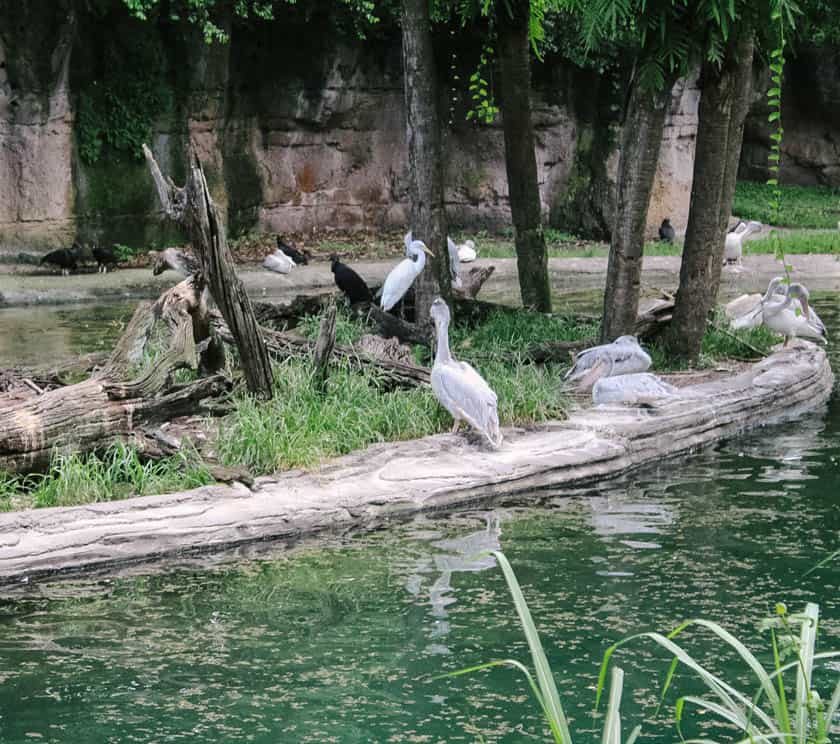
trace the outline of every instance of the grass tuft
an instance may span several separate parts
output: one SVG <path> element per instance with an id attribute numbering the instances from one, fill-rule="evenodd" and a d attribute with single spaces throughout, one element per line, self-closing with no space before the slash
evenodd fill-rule
<path id="1" fill-rule="evenodd" d="M 835 187 L 817 186 L 797 186 L 785 185 L 780 187 L 782 193 L 780 217 L 780 226 L 799 228 L 836 229 L 840 218 L 840 189 Z M 775 187 L 763 183 L 742 181 L 737 184 L 732 212 L 745 220 L 756 220 L 766 224 L 772 224 L 776 218 L 771 205 L 774 200 L 773 192 Z"/>
<path id="2" fill-rule="evenodd" d="M 17 509 L 75 505 L 117 500 L 133 496 L 140 496 L 188 489 L 212 483 L 213 478 L 194 450 L 187 448 L 177 455 L 159 460 L 142 461 L 136 448 L 122 442 L 108 448 L 101 456 L 54 453 L 48 473 L 16 476 L 0 471 L 0 510 L 7 511 Z"/>

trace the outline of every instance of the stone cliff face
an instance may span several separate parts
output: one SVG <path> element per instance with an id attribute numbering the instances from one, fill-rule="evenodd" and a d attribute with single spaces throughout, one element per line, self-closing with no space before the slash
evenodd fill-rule
<path id="1" fill-rule="evenodd" d="M 188 143 L 192 142 L 204 163 L 213 194 L 224 208 L 232 234 L 258 229 L 282 232 L 406 226 L 407 190 L 401 63 L 398 36 L 391 34 L 362 43 L 324 30 L 328 19 L 294 16 L 269 24 L 232 25 L 229 44 L 207 46 L 189 25 L 141 23 L 129 17 L 119 4 L 98 13 L 72 0 L 56 0 L 45 18 L 42 2 L 22 0 L 20 9 L 0 11 L 0 253 L 40 252 L 78 238 L 153 248 L 176 237 L 157 219 L 157 205 L 144 164 L 136 156 L 138 142 L 150 140 L 160 164 L 178 180 L 182 177 Z M 540 186 L 546 220 L 555 227 L 607 235 L 612 207 L 610 180 L 618 163 L 614 142 L 623 84 L 550 59 L 535 69 L 534 111 Z M 442 75 L 448 215 L 454 226 L 497 228 L 510 225 L 501 127 L 466 122 L 466 97 L 450 71 Z M 689 197 L 698 94 L 693 82 L 677 85 L 665 135 L 649 219 L 651 235 L 665 215 L 684 228 Z M 453 62 L 465 81 L 477 58 L 467 39 Z"/>

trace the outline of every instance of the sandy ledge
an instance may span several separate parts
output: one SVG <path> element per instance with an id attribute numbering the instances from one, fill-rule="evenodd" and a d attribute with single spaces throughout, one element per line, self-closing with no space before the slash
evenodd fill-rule
<path id="1" fill-rule="evenodd" d="M 540 487 L 569 485 L 611 477 L 662 457 L 685 452 L 766 422 L 794 416 L 823 404 L 830 395 L 834 378 L 823 349 L 802 341 L 790 349 L 782 349 L 733 377 L 682 388 L 682 395 L 646 409 L 610 406 L 577 410 L 566 420 L 529 429 L 507 429 L 501 451 L 484 451 L 459 436 L 437 435 L 414 441 L 377 445 L 329 463 L 316 472 L 291 471 L 258 479 L 251 490 L 240 484 L 206 487 L 179 493 L 83 506 L 32 510 L 0 515 L 0 584 L 60 572 L 83 571 L 188 552 L 217 550 L 252 541 L 296 536 L 328 529 L 368 524 L 425 511 L 529 491 Z"/>

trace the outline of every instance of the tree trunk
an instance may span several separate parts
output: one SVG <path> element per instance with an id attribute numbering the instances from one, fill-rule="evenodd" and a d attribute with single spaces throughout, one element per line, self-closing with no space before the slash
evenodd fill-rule
<path id="1" fill-rule="evenodd" d="M 621 335 L 632 333 L 638 312 L 641 273 L 646 221 L 662 138 L 664 124 L 670 101 L 674 79 L 668 78 L 662 89 L 654 92 L 644 91 L 636 80 L 632 84 L 621 139 L 621 152 L 617 179 L 616 210 L 608 262 L 601 337 L 603 342 L 611 341 Z"/>
<path id="2" fill-rule="evenodd" d="M 415 281 L 415 321 L 419 324 L 429 324 L 429 312 L 432 301 L 438 294 L 451 302 L 451 283 L 446 239 L 447 229 L 444 205 L 444 163 L 442 154 L 436 71 L 431 34 L 428 0 L 402 0 L 402 43 L 410 193 L 410 228 L 415 238 L 424 241 L 435 256 L 427 262 L 427 267 Z"/>
<path id="3" fill-rule="evenodd" d="M 273 377 L 268 353 L 260 336 L 259 327 L 250 301 L 235 271 L 233 259 L 227 246 L 226 236 L 220 213 L 210 195 L 202 168 L 196 153 L 190 152 L 190 166 L 187 183 L 184 187 L 178 187 L 169 179 L 164 178 L 149 148 L 143 144 L 143 151 L 155 183 L 164 212 L 185 231 L 201 263 L 203 276 L 209 282 L 212 295 L 226 320 L 235 339 L 249 392 L 264 398 L 270 398 L 273 393 Z"/>
<path id="4" fill-rule="evenodd" d="M 501 108 L 505 147 L 505 160 L 512 220 L 514 224 L 518 274 L 523 306 L 542 312 L 551 312 L 551 297 L 546 248 L 542 225 L 542 214 L 535 151 L 535 140 L 531 111 L 530 40 L 529 36 L 530 0 L 512 0 L 509 9 L 501 6 L 498 15 L 499 64 L 501 84 Z"/>
<path id="5" fill-rule="evenodd" d="M 666 345 L 670 353 L 691 360 L 696 359 L 699 354 L 709 314 L 715 303 L 720 281 L 726 229 L 733 200 L 745 118 L 748 110 L 754 45 L 752 29 L 745 29 L 740 36 L 729 42 L 721 70 L 707 63 L 701 74 L 701 95 L 690 208 L 675 308 L 671 326 L 666 338 Z"/>

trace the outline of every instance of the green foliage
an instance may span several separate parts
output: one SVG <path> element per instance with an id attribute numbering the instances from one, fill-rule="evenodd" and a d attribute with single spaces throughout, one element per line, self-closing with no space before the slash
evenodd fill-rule
<path id="1" fill-rule="evenodd" d="M 483 48 L 476 71 L 469 78 L 469 89 L 472 105 L 466 116 L 467 120 L 471 120 L 485 124 L 492 124 L 499 112 L 493 97 L 488 80 L 492 73 L 491 62 L 494 48 L 487 43 Z"/>
<path id="2" fill-rule="evenodd" d="M 12 476 L 0 471 L 0 509 L 6 510 L 33 507 L 65 506 L 106 501 L 192 488 L 213 483 L 213 478 L 193 448 L 187 447 L 177 455 L 159 460 L 142 461 L 136 449 L 122 442 L 108 448 L 101 456 L 54 453 L 49 471 L 43 475 Z"/>
<path id="3" fill-rule="evenodd" d="M 823 186 L 801 186 L 739 182 L 736 187 L 735 197 L 732 212 L 745 220 L 757 220 L 766 224 L 781 226 L 804 228 L 836 229 L 840 216 L 840 188 Z M 777 210 L 774 202 L 778 202 L 779 206 Z"/>

